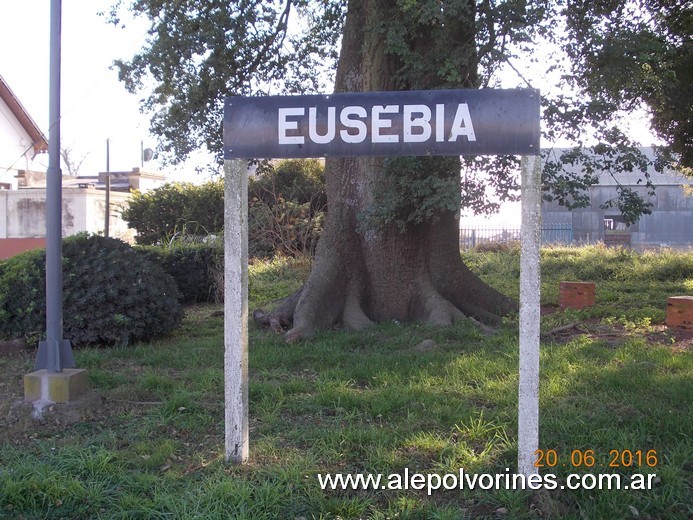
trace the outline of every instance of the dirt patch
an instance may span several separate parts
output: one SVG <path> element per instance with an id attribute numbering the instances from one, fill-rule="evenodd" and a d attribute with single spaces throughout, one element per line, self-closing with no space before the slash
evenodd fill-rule
<path id="1" fill-rule="evenodd" d="M 109 403 L 97 392 L 91 391 L 74 402 L 57 404 L 24 402 L 23 376 L 33 371 L 35 351 L 28 350 L 16 353 L 11 358 L 0 358 L 0 441 L 17 446 L 31 444 L 36 438 L 59 437 L 67 430 L 79 423 L 100 424 L 121 412 L 123 407 L 121 403 Z"/>
<path id="2" fill-rule="evenodd" d="M 7 412 L 0 420 L 0 428 L 7 437 L 7 441 L 15 446 L 27 444 L 39 437 L 58 437 L 68 429 L 78 423 L 98 420 L 99 416 L 108 415 L 107 411 L 102 409 L 103 401 L 102 397 L 94 392 L 90 392 L 75 402 L 58 404 L 25 402 L 22 398 L 11 403 Z"/>
<path id="3" fill-rule="evenodd" d="M 603 342 L 608 345 L 617 346 L 635 336 L 644 337 L 649 345 L 662 345 L 670 348 L 674 351 L 688 351 L 693 350 L 693 330 L 669 328 L 665 325 L 652 325 L 636 329 L 630 328 L 620 324 L 608 324 L 596 319 L 589 319 L 556 327 L 542 334 L 542 339 L 561 344 L 566 343 L 579 336 L 587 336 L 590 340 Z"/>
<path id="4" fill-rule="evenodd" d="M 547 315 L 553 314 L 562 310 L 559 307 L 555 305 L 542 305 L 540 308 L 540 312 L 542 316 Z"/>
<path id="5" fill-rule="evenodd" d="M 0 357 L 16 357 L 27 351 L 28 347 L 26 340 L 22 339 L 17 339 L 13 340 L 0 340 Z"/>
<path id="6" fill-rule="evenodd" d="M 693 350 L 693 330 L 677 329 L 668 328 L 666 325 L 652 327 L 653 330 L 645 334 L 649 344 L 667 344 L 675 351 L 689 351 Z"/>

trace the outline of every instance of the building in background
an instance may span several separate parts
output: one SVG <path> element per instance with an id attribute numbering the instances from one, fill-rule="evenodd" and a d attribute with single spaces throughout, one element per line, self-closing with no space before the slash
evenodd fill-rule
<path id="1" fill-rule="evenodd" d="M 598 183 L 589 189 L 590 207 L 570 210 L 554 202 L 542 202 L 542 245 L 577 245 L 601 243 L 611 246 L 621 246 L 641 250 L 666 247 L 693 251 L 693 178 L 687 177 L 672 169 L 659 173 L 653 170 L 649 172 L 656 194 L 650 196 L 640 173 L 618 173 L 615 177 L 608 171 L 600 171 Z M 502 243 L 516 243 L 520 241 L 521 206 L 519 202 L 507 202 L 502 204 L 500 213 L 489 216 L 463 216 L 460 221 L 460 244 L 463 249 Z M 618 196 L 617 183 L 636 191 L 652 204 L 652 214 L 643 216 L 634 224 L 628 226 L 617 208 L 602 209 L 602 205 Z M 653 148 L 642 148 L 642 152 L 652 159 L 654 155 Z M 559 157 L 563 150 L 555 149 L 547 151 Z M 578 166 L 564 165 L 565 170 L 573 169 L 579 174 Z"/>
<path id="2" fill-rule="evenodd" d="M 34 160 L 38 154 L 45 153 L 49 147 L 44 135 L 0 74 L 0 189 L 10 189 L 16 186 L 16 172 L 20 169 L 27 170 L 31 169 Z"/>
<path id="3" fill-rule="evenodd" d="M 685 176 L 672 169 L 666 169 L 662 174 L 653 170 L 649 172 L 651 180 L 655 187 L 655 195 L 649 195 L 640 172 L 621 173 L 613 177 L 609 171 L 599 172 L 599 182 L 589 189 L 591 203 L 589 207 L 570 210 L 553 202 L 542 202 L 542 217 L 544 225 L 562 225 L 571 227 L 573 243 L 580 244 L 602 242 L 606 245 L 627 247 L 639 250 L 667 247 L 678 249 L 693 249 L 693 179 Z M 601 208 L 605 203 L 618 197 L 617 187 L 618 183 L 638 193 L 648 202 L 653 204 L 650 215 L 643 215 L 635 224 L 627 225 L 617 208 Z M 654 158 L 654 150 L 644 147 L 641 151 L 650 158 Z"/>
<path id="4" fill-rule="evenodd" d="M 143 171 L 139 168 L 134 168 L 128 172 L 119 172 L 101 173 L 97 176 L 81 176 L 77 177 L 63 176 L 62 208 L 63 236 L 68 236 L 83 232 L 98 234 L 104 234 L 106 223 L 106 205 L 107 175 L 111 178 L 109 194 L 109 236 L 132 242 L 134 238 L 134 232 L 121 217 L 121 211 L 127 204 L 133 190 L 147 191 L 162 185 L 167 178 L 161 173 Z M 46 173 L 20 170 L 17 175 L 18 189 L 4 190 L 0 191 L 0 258 L 7 258 L 23 251 L 45 246 L 46 214 Z"/>
<path id="5" fill-rule="evenodd" d="M 9 238 L 7 234 L 7 221 L 6 217 L 7 195 L 12 190 L 16 189 L 18 182 L 16 177 L 19 169 L 30 170 L 36 155 L 47 152 L 48 146 L 46 138 L 22 104 L 0 74 L 0 258 L 4 258 L 25 250 L 43 246 L 45 242 L 45 230 L 42 238 L 28 237 L 16 237 Z"/>
<path id="6" fill-rule="evenodd" d="M 27 250 L 44 247 L 46 232 L 46 172 L 36 170 L 35 158 L 48 150 L 47 140 L 34 121 L 0 75 L 0 258 L 6 258 Z M 109 236 L 131 241 L 134 233 L 121 218 L 121 210 L 126 205 L 132 190 L 148 191 L 162 185 L 166 179 L 165 175 L 135 167 L 130 171 L 100 173 L 95 176 L 73 176 L 63 175 L 63 206 L 62 211 L 63 237 L 83 232 L 104 234 L 106 224 L 106 199 L 109 198 Z"/>

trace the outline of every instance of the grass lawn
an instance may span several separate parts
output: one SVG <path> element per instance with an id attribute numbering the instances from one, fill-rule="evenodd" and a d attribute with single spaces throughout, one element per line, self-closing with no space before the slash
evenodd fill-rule
<path id="1" fill-rule="evenodd" d="M 318 475 L 342 473 L 393 474 L 459 475 L 460 467 L 468 474 L 512 474 L 517 455 L 518 319 L 508 317 L 496 335 L 488 336 L 466 321 L 444 329 L 414 324 L 386 323 L 360 333 L 328 331 L 307 342 L 287 346 L 273 333 L 250 326 L 250 462 L 240 467 L 223 462 L 223 318 L 212 316 L 221 306 L 188 307 L 184 324 L 170 339 L 122 348 L 76 350 L 77 366 L 88 369 L 92 394 L 78 405 L 54 405 L 38 420 L 31 418 L 31 406 L 22 403 L 22 375 L 32 370 L 33 354 L 0 359 L 0 518 L 285 519 L 594 519 L 692 519 L 693 515 L 693 333 L 668 331 L 664 326 L 666 297 L 693 293 L 693 253 L 643 254 L 593 247 L 545 249 L 542 254 L 543 339 L 541 347 L 540 446 L 544 453 L 542 474 L 557 474 L 559 488 L 569 474 L 617 474 L 628 480 L 633 474 L 649 474 L 653 489 L 524 491 L 468 489 L 426 491 L 422 489 L 321 490 Z M 252 265 L 250 286 L 251 310 L 298 288 L 309 271 L 307 261 L 277 261 Z M 518 295 L 519 256 L 516 250 L 497 253 L 464 252 L 465 261 L 490 283 L 510 295 Z M 597 305 L 584 311 L 560 311 L 557 306 L 559 280 L 597 282 Z"/>

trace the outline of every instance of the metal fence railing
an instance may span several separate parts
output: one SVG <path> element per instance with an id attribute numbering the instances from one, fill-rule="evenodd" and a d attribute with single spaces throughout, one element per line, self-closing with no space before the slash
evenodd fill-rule
<path id="1" fill-rule="evenodd" d="M 460 228 L 460 246 L 464 249 L 476 247 L 483 244 L 499 244 L 517 242 L 521 240 L 520 228 L 500 227 L 475 227 L 473 228 Z M 542 245 L 557 244 L 570 244 L 573 240 L 573 233 L 572 224 L 568 223 L 542 224 Z"/>

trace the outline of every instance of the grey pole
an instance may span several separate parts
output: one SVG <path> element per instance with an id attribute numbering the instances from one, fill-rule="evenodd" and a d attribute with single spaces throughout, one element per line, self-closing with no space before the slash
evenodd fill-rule
<path id="1" fill-rule="evenodd" d="M 62 174 L 60 166 L 60 105 L 61 41 L 61 0 L 51 0 L 50 27 L 49 124 L 49 164 L 47 170 L 46 213 L 46 340 L 40 342 L 34 369 L 46 369 L 48 373 L 60 373 L 62 369 L 75 367 L 70 342 L 63 339 L 62 286 Z"/>
<path id="2" fill-rule="evenodd" d="M 107 138 L 106 143 L 106 161 L 105 204 L 105 219 L 104 236 L 109 238 L 110 226 L 110 197 L 111 187 L 110 164 L 110 138 Z"/>

